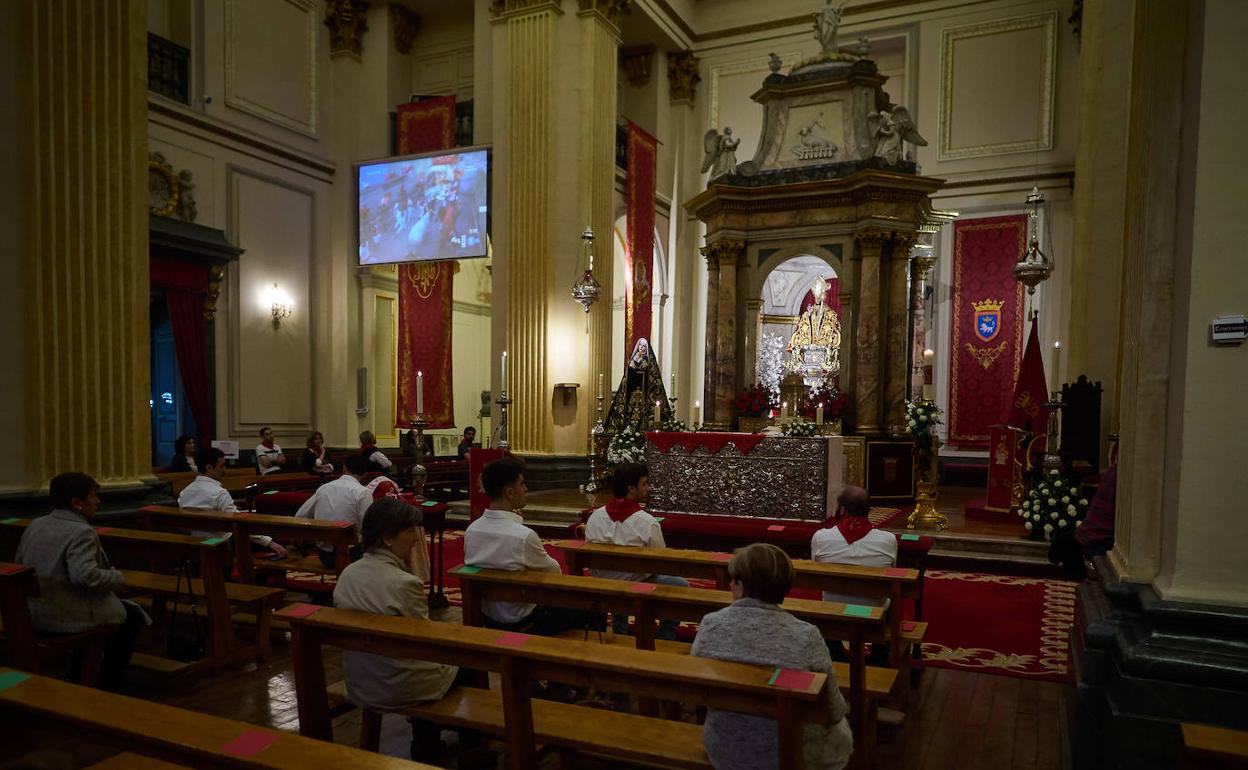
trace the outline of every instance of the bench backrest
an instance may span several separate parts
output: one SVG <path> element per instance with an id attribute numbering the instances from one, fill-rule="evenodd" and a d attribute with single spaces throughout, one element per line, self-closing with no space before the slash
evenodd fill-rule
<path id="1" fill-rule="evenodd" d="M 10 651 L 11 661 L 14 666 L 27 670 L 36 670 L 39 663 L 36 635 L 26 597 L 39 595 L 38 579 L 34 570 L 23 565 L 0 561 L 0 616 Z"/>
<path id="2" fill-rule="evenodd" d="M 312 767 L 349 767 L 364 770 L 432 770 L 432 766 L 377 754 L 346 746 L 316 741 L 286 731 L 257 727 L 246 723 L 111 693 L 0 667 L 0 708 L 7 724 L 56 724 L 109 744 L 122 744 L 130 751 L 200 768 L 221 769 L 307 770 Z"/>

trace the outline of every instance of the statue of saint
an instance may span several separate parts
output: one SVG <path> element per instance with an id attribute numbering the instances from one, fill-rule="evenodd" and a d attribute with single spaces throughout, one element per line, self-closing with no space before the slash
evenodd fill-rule
<path id="1" fill-rule="evenodd" d="M 797 372 L 810 379 L 822 381 L 826 374 L 839 374 L 839 350 L 841 343 L 841 328 L 838 314 L 824 302 L 829 284 L 819 276 L 811 288 L 816 302 L 801 314 L 787 348 L 788 360 L 786 368 Z"/>
<path id="2" fill-rule="evenodd" d="M 837 39 L 839 25 L 846 3 L 836 6 L 832 6 L 832 0 L 827 0 L 827 4 L 815 17 L 815 26 L 816 36 L 821 46 L 821 53 L 826 56 L 831 56 L 838 53 Z"/>
<path id="3" fill-rule="evenodd" d="M 669 420 L 674 416 L 664 388 L 657 360 L 646 338 L 641 338 L 637 342 L 625 368 L 625 372 L 619 386 L 612 396 L 604 423 L 607 433 L 618 433 L 626 424 L 644 430 L 658 429 L 658 425 L 652 425 L 655 401 L 660 402 L 660 420 Z"/>

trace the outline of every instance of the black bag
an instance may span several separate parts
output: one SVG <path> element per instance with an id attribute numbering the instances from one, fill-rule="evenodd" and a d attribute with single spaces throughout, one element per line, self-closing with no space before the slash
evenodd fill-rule
<path id="1" fill-rule="evenodd" d="M 176 569 L 177 580 L 171 614 L 167 653 L 170 658 L 184 662 L 192 662 L 203 658 L 206 653 L 205 636 L 198 613 L 190 572 L 189 560 L 183 559 Z M 185 577 L 186 584 L 186 595 L 191 617 L 191 626 L 190 631 L 179 629 L 178 605 L 182 590 L 182 582 Z"/>

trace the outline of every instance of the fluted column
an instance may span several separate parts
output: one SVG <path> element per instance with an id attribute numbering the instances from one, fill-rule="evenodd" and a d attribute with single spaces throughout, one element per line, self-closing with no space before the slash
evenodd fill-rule
<path id="1" fill-rule="evenodd" d="M 716 369 L 716 355 L 718 335 L 718 318 L 719 270 L 718 251 L 709 245 L 700 250 L 707 262 L 708 280 L 706 299 L 706 314 L 703 400 L 704 408 L 703 419 L 704 423 L 713 423 L 718 420 L 715 409 Z"/>
<path id="2" fill-rule="evenodd" d="M 550 213 L 553 184 L 552 98 L 555 25 L 562 11 L 558 2 L 507 0 L 501 9 L 501 23 L 505 24 L 511 87 L 507 89 L 504 129 L 507 133 L 506 177 L 507 211 L 507 305 L 506 349 L 509 354 L 508 380 L 504 385 L 514 402 L 509 414 L 509 439 L 513 452 L 550 452 L 553 428 L 549 391 L 547 349 L 548 287 L 550 283 L 551 228 Z"/>
<path id="3" fill-rule="evenodd" d="M 12 249 L 0 262 L 0 297 L 8 357 L 0 406 L 7 441 L 20 448 L 0 464 L 0 489 L 27 490 L 45 487 L 52 476 L 71 469 L 88 473 L 106 487 L 130 486 L 151 475 L 149 408 L 147 149 L 146 104 L 146 3 L 139 0 L 51 0 L 13 4 L 4 11 L 5 42 L 17 67 L 0 75 L 11 80 L 4 89 L 18 98 L 10 115 L 2 118 L 17 138 L 11 176 L 5 174 L 2 206 Z"/>
<path id="4" fill-rule="evenodd" d="M 881 433 L 884 427 L 882 410 L 881 319 L 883 309 L 881 305 L 883 281 L 886 277 L 881 274 L 883 249 L 889 234 L 883 230 L 869 229 L 855 233 L 855 258 L 858 263 L 857 311 L 855 332 L 854 401 L 857 432 L 861 434 Z"/>
<path id="5" fill-rule="evenodd" d="M 884 408 L 882 427 L 891 432 L 894 427 L 904 428 L 905 424 L 905 405 L 908 391 L 907 380 L 909 374 L 911 353 L 910 296 L 907 290 L 910 248 L 916 240 L 913 233 L 894 233 L 890 243 L 887 270 L 885 353 L 883 371 L 885 379 Z"/>
<path id="6" fill-rule="evenodd" d="M 602 287 L 602 300 L 591 310 L 588 346 L 588 394 L 596 393 L 599 375 L 604 374 L 609 387 L 613 387 L 620 373 L 611 371 L 612 320 L 611 301 L 613 295 L 615 142 L 617 79 L 619 36 L 618 22 L 626 4 L 580 0 L 581 36 L 581 65 L 577 77 L 587 85 L 581 90 L 582 114 L 588 118 L 582 121 L 581 203 L 583 219 L 592 226 L 596 237 L 595 275 Z M 595 419 L 595 401 L 587 396 L 584 400 L 585 425 L 592 426 Z"/>

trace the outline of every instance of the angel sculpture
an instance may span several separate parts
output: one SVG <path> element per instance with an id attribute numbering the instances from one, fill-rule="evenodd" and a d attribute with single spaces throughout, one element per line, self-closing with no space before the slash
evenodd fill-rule
<path id="1" fill-rule="evenodd" d="M 728 174 L 737 173 L 736 149 L 740 143 L 740 139 L 732 139 L 732 128 L 726 127 L 721 135 L 714 129 L 709 129 L 704 136 L 704 160 L 700 171 L 704 173 L 710 170 L 709 181 Z"/>
<path id="2" fill-rule="evenodd" d="M 870 134 L 876 140 L 872 157 L 879 158 L 889 165 L 895 165 L 901 160 L 905 142 L 920 146 L 927 146 L 927 141 L 918 134 L 913 120 L 906 107 L 898 106 L 891 111 L 872 112 L 867 117 Z"/>

